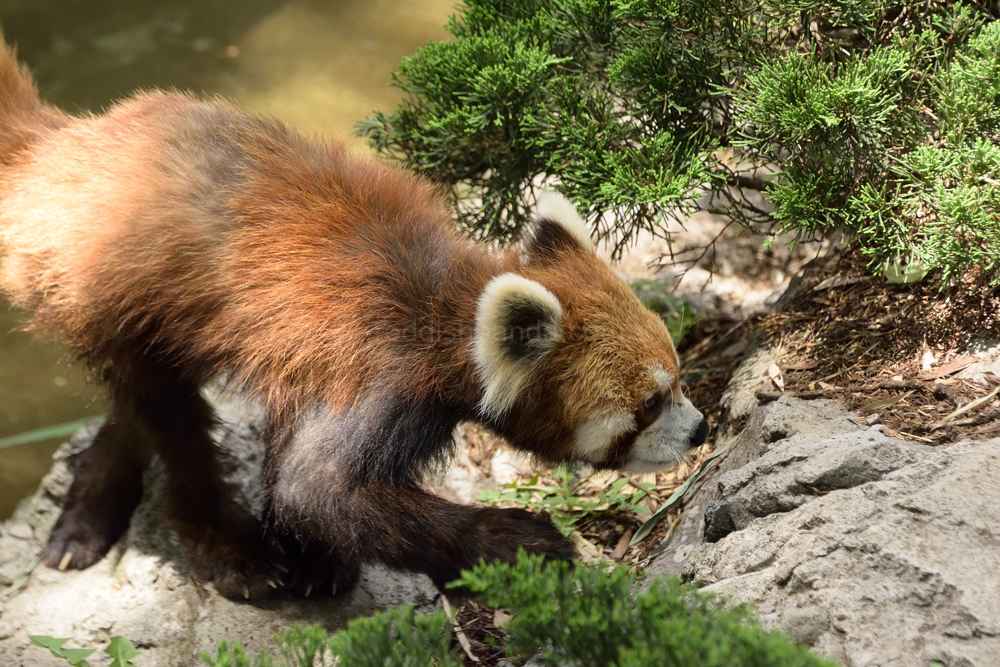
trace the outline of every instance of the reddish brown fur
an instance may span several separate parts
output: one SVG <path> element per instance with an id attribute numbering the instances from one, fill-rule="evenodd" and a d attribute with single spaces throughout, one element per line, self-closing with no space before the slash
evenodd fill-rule
<path id="1" fill-rule="evenodd" d="M 665 330 L 596 256 L 571 242 L 494 253 L 455 234 L 447 208 L 430 184 L 392 166 L 350 154 L 343 145 L 304 138 L 279 122 L 245 113 L 222 101 L 203 102 L 178 93 L 142 93 L 102 115 L 70 119 L 40 102 L 29 79 L 6 49 L 0 55 L 0 282 L 16 304 L 33 312 L 32 327 L 64 338 L 111 387 L 116 407 L 93 447 L 87 450 L 44 558 L 84 568 L 102 557 L 123 530 L 141 490 L 140 473 L 154 451 L 164 460 L 170 481 L 168 515 L 188 550 L 195 573 L 230 597 L 263 596 L 279 578 L 273 546 L 282 544 L 295 571 L 281 586 L 307 594 L 314 588 L 346 590 L 366 558 L 425 571 L 442 584 L 483 557 L 511 560 L 518 545 L 554 557 L 569 557 L 573 550 L 550 524 L 520 512 L 453 505 L 419 490 L 419 473 L 449 446 L 451 430 L 462 419 L 482 419 L 518 446 L 553 460 L 569 459 L 580 418 L 614 404 L 632 409 L 655 388 L 647 376 L 654 361 L 677 377 L 676 357 Z M 562 343 L 540 366 L 533 382 L 508 414 L 482 414 L 484 389 L 472 358 L 478 298 L 493 277 L 515 271 L 551 290 L 565 310 Z M 266 401 L 269 422 L 266 480 L 270 503 L 266 530 L 238 508 L 220 477 L 209 430 L 215 418 L 198 390 L 207 379 L 221 374 Z"/>

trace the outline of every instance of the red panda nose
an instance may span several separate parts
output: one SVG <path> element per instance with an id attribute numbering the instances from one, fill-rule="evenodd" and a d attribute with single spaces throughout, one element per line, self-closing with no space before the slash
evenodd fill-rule
<path id="1" fill-rule="evenodd" d="M 690 445 L 693 448 L 702 445 L 706 439 L 709 433 L 709 425 L 703 416 L 694 431 L 691 438 Z"/>

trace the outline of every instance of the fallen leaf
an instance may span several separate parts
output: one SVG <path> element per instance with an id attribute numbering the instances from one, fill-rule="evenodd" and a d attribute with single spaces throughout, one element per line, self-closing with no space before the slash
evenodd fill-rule
<path id="1" fill-rule="evenodd" d="M 511 620 L 513 619 L 513 616 L 500 609 L 494 610 L 493 624 L 496 628 L 501 629 Z"/>
<path id="2" fill-rule="evenodd" d="M 447 617 L 452 624 L 455 635 L 466 654 L 473 662 L 480 662 L 480 659 L 473 653 L 470 641 L 464 632 L 458 620 L 455 612 L 447 597 L 443 595 L 441 597 L 443 609 Z"/>
<path id="3" fill-rule="evenodd" d="M 615 548 L 612 554 L 612 559 L 617 561 L 622 559 L 629 547 L 629 543 L 632 536 L 632 530 L 626 530 L 626 532 L 622 535 Z"/>
<path id="4" fill-rule="evenodd" d="M 975 356 L 970 356 L 955 360 L 919 376 L 919 380 L 930 380 L 944 377 L 957 372 L 979 361 L 979 358 Z"/>
<path id="5" fill-rule="evenodd" d="M 570 541 L 575 546 L 580 559 L 585 563 L 594 564 L 607 562 L 606 558 L 598 547 L 588 540 L 578 531 L 574 530 L 569 536 Z"/>
<path id="6" fill-rule="evenodd" d="M 877 400 L 869 403 L 859 408 L 859 412 L 874 412 L 896 404 L 914 393 L 912 390 L 897 396 Z"/>
<path id="7" fill-rule="evenodd" d="M 784 391 L 784 384 L 781 372 L 777 365 L 772 363 L 768 370 L 768 374 L 773 383 L 777 386 L 779 390 Z"/>
<path id="8" fill-rule="evenodd" d="M 986 396 L 974 400 L 966 404 L 943 418 L 937 423 L 931 427 L 932 431 L 942 428 L 959 416 L 967 412 L 978 408 L 991 402 L 1000 392 L 1000 385 Z"/>

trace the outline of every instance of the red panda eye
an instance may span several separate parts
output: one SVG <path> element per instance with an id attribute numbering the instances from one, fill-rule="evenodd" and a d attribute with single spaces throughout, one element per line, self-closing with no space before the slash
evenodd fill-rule
<path id="1" fill-rule="evenodd" d="M 661 393 L 657 393 L 644 400 L 641 405 L 641 409 L 645 416 L 650 416 L 659 413 L 663 405 L 663 396 Z"/>

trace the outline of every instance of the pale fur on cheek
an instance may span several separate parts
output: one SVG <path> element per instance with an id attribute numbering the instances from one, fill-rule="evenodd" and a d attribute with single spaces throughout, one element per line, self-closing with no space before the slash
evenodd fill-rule
<path id="1" fill-rule="evenodd" d="M 577 456 L 585 460 L 596 462 L 604 458 L 611 443 L 622 435 L 636 429 L 636 424 L 634 416 L 626 411 L 622 411 L 606 415 L 599 415 L 590 417 L 577 427 L 575 435 L 575 452 Z"/>

